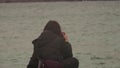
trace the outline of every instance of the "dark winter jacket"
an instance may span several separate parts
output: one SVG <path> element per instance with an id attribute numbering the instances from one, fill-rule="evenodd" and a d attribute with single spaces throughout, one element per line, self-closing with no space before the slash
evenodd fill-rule
<path id="1" fill-rule="evenodd" d="M 45 31 L 41 33 L 40 37 L 36 38 L 38 39 L 33 40 L 33 42 L 32 42 L 34 46 L 34 49 L 33 54 L 31 58 L 27 67 L 28 68 L 37 68 L 38 64 L 38 60 L 42 59 L 45 60 L 49 59 L 50 60 L 55 60 L 60 62 L 67 58 L 72 57 L 73 57 L 71 45 L 67 42 L 65 42 L 65 40 L 61 37 L 54 33 L 50 31 Z"/>

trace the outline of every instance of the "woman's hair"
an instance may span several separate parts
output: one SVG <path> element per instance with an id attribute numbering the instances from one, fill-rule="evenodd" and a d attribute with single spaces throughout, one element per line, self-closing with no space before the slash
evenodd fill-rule
<path id="1" fill-rule="evenodd" d="M 44 28 L 44 31 L 47 30 L 52 32 L 62 37 L 63 37 L 62 33 L 61 28 L 58 22 L 53 20 L 52 20 L 48 21 L 48 22 Z"/>

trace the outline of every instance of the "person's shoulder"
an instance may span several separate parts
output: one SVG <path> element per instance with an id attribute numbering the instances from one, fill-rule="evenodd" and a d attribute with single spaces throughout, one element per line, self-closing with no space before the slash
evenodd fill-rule
<path id="1" fill-rule="evenodd" d="M 65 42 L 64 38 L 57 36 L 58 37 L 54 40 L 62 44 L 66 43 Z"/>

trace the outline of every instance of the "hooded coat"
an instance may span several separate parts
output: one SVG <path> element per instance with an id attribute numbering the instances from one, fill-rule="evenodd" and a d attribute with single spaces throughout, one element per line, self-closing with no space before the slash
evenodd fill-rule
<path id="1" fill-rule="evenodd" d="M 28 66 L 27 64 L 27 68 L 37 68 L 38 64 L 38 62 L 40 59 L 49 60 L 53 60 L 61 62 L 67 58 L 73 57 L 72 50 L 70 43 L 66 42 L 65 41 L 63 37 L 61 37 L 54 33 L 50 31 L 43 31 L 39 37 L 36 39 L 32 41 L 34 42 L 32 42 L 34 46 L 34 49 L 33 54 L 30 60 Z"/>

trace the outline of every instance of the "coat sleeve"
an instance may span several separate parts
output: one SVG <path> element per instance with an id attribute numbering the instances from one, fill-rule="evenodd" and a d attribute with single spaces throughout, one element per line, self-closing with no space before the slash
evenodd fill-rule
<path id="1" fill-rule="evenodd" d="M 70 43 L 68 42 L 64 42 L 64 44 L 62 46 L 62 50 L 61 51 L 64 59 L 68 58 L 73 57 L 72 48 Z"/>
<path id="2" fill-rule="evenodd" d="M 37 68 L 38 66 L 38 58 L 36 57 L 35 48 L 34 46 L 34 50 L 31 58 L 30 59 L 29 64 L 28 62 L 27 68 Z"/>
<path id="3" fill-rule="evenodd" d="M 38 66 L 38 59 L 36 58 L 34 52 L 30 60 L 28 66 L 27 64 L 27 68 L 37 68 Z"/>

